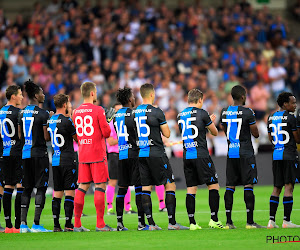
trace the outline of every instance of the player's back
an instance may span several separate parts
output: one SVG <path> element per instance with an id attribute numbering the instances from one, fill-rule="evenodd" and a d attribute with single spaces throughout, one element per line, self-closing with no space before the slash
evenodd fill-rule
<path id="1" fill-rule="evenodd" d="M 51 117 L 48 121 L 48 130 L 50 133 L 51 139 L 51 143 L 54 151 L 52 161 L 52 166 L 58 166 L 66 164 L 71 164 L 75 159 L 75 154 L 73 144 L 73 138 L 72 136 L 76 134 L 75 128 L 71 118 L 65 116 L 61 114 L 56 114 Z"/>
<path id="2" fill-rule="evenodd" d="M 162 110 L 153 106 L 149 104 L 143 104 L 138 106 L 135 110 L 133 110 L 136 131 L 138 140 L 137 144 L 139 148 L 139 157 L 161 157 L 165 155 L 165 151 L 161 136 L 161 131 L 160 126 L 166 123 L 165 116 Z"/>
<path id="3" fill-rule="evenodd" d="M 207 131 L 206 127 L 210 125 L 212 122 L 208 114 L 205 110 L 194 107 L 188 107 L 181 112 L 178 116 L 178 122 L 183 141 L 184 155 L 184 159 L 188 159 L 207 158 L 209 157 L 209 153 L 207 147 L 206 135 Z"/>
<path id="4" fill-rule="evenodd" d="M 228 143 L 228 157 L 231 158 L 250 157 L 254 155 L 254 150 L 252 145 L 251 136 L 250 126 L 256 123 L 255 116 L 254 112 L 249 108 L 241 106 L 230 106 L 227 108 L 222 109 L 221 114 L 221 123 L 223 126 L 227 137 Z"/>
<path id="5" fill-rule="evenodd" d="M 18 135 L 18 118 L 20 110 L 20 109 L 15 107 L 11 105 L 7 105 L 3 107 L 2 107 L 0 111 L 0 119 L 1 135 L 3 142 L 3 156 L 21 156 L 22 149 L 21 146 L 21 142 Z"/>
<path id="6" fill-rule="evenodd" d="M 298 156 L 296 142 L 294 137 L 293 132 L 297 130 L 296 118 L 287 111 L 277 111 L 270 115 L 268 119 L 268 131 L 271 135 L 273 140 L 272 141 L 274 149 L 273 154 L 273 160 L 295 160 Z"/>
<path id="7" fill-rule="evenodd" d="M 103 108 L 89 103 L 85 103 L 76 109 L 75 109 L 73 118 L 75 125 L 78 138 L 79 150 L 79 163 L 89 163 L 102 162 L 106 156 L 106 151 L 105 138 L 109 137 L 111 131 L 109 126 L 106 120 L 105 113 Z"/>
<path id="8" fill-rule="evenodd" d="M 115 126 L 118 137 L 119 157 L 120 160 L 131 158 L 137 158 L 138 156 L 138 148 L 136 144 L 135 121 L 134 123 L 132 111 L 131 109 L 127 107 L 123 107 L 115 114 L 114 121 L 114 126 Z"/>
<path id="9" fill-rule="evenodd" d="M 24 141 L 23 151 L 22 154 L 22 158 L 25 159 L 33 157 L 42 157 L 47 156 L 47 150 L 43 127 L 47 125 L 47 121 L 49 117 L 49 113 L 45 110 L 40 108 L 36 105 L 29 105 L 22 110 L 21 110 L 19 118 L 17 123 L 21 126 L 22 134 L 22 138 Z"/>

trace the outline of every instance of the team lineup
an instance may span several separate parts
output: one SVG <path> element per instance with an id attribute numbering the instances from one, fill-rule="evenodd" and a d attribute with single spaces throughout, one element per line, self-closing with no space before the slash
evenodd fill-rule
<path id="1" fill-rule="evenodd" d="M 244 200 L 246 207 L 246 229 L 267 228 L 278 228 L 275 218 L 283 186 L 283 198 L 284 216 L 281 228 L 295 228 L 299 226 L 291 222 L 294 184 L 299 182 L 300 175 L 297 145 L 300 141 L 300 114 L 299 109 L 295 118 L 293 114 L 296 110 L 296 98 L 292 93 L 286 92 L 281 93 L 276 100 L 280 109 L 268 117 L 268 137 L 273 146 L 273 177 L 274 187 L 269 200 L 270 216 L 267 226 L 258 225 L 254 220 L 255 197 L 253 189 L 258 182 L 257 168 L 251 136 L 258 138 L 259 134 L 254 113 L 250 108 L 245 107 L 247 92 L 241 85 L 234 86 L 231 91 L 233 105 L 223 109 L 220 115 L 220 126 L 227 136 L 228 148 L 226 167 L 226 191 L 224 197 L 226 216 L 226 224 L 222 223 L 218 217 L 220 197 L 217 171 L 207 149 L 207 131 L 213 136 L 218 136 L 218 130 L 215 124 L 216 116 L 202 109 L 203 101 L 203 93 L 197 89 L 190 90 L 188 94 L 188 106 L 178 114 L 178 123 L 183 145 L 183 166 L 187 189 L 186 200 L 186 209 L 190 225 L 185 227 L 176 221 L 176 187 L 172 168 L 166 153 L 162 137 L 170 138 L 170 130 L 164 114 L 160 108 L 153 106 L 155 98 L 155 90 L 152 84 L 146 83 L 141 86 L 140 93 L 143 100 L 142 104 L 136 107 L 133 91 L 126 87 L 118 90 L 116 96 L 118 108 L 116 114 L 112 108 L 106 112 L 102 107 L 94 105 L 97 99 L 96 85 L 91 82 L 84 82 L 80 89 L 84 103 L 72 112 L 68 96 L 64 94 L 54 95 L 55 114 L 40 108 L 45 99 L 42 88 L 29 80 L 24 85 L 31 104 L 21 110 L 17 107 L 22 104 L 22 89 L 14 84 L 6 89 L 7 104 L 0 109 L 1 154 L 0 161 L 0 202 L 2 199 L 6 228 L 0 227 L 0 232 L 11 233 L 50 232 L 86 232 L 91 230 L 84 227 L 81 222 L 85 195 L 93 182 L 95 186 L 94 201 L 96 212 L 96 231 L 128 231 L 123 221 L 124 208 L 127 204 L 126 197 L 130 186 L 134 186 L 138 220 L 137 230 L 162 230 L 155 222 L 152 211 L 151 193 L 153 186 L 165 188 L 165 200 L 160 200 L 167 210 L 169 223 L 168 230 L 198 230 L 202 227 L 196 223 L 195 214 L 197 187 L 206 183 L 209 193 L 209 203 L 211 218 L 208 224 L 210 228 L 221 229 L 236 229 L 232 217 L 233 199 L 236 186 L 244 185 Z M 50 141 L 53 149 L 52 162 L 54 189 L 52 204 L 52 211 L 54 223 L 53 230 L 46 229 L 39 222 L 45 205 L 46 193 L 49 182 L 49 160 L 46 142 Z M 119 187 L 116 199 L 117 225 L 115 229 L 104 222 L 105 204 L 105 196 L 117 182 Z M 36 189 L 34 220 L 31 229 L 28 225 L 27 216 L 34 187 Z M 63 195 L 66 222 L 63 230 L 59 222 L 61 206 Z M 14 189 L 16 189 L 14 225 L 11 218 L 12 209 L 11 202 Z M 115 162 L 116 168 L 114 173 L 108 170 L 108 162 Z M 74 148 L 74 141 L 78 143 L 78 161 Z M 107 207 L 109 214 L 112 210 L 111 199 Z M 114 130 L 116 135 L 112 137 Z"/>

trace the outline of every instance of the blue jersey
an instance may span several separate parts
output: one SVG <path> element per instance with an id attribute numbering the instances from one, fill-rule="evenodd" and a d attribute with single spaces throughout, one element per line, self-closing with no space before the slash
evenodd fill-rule
<path id="1" fill-rule="evenodd" d="M 294 137 L 293 132 L 297 130 L 296 118 L 287 111 L 278 111 L 268 117 L 268 133 L 272 136 L 273 152 L 273 160 L 296 160 L 298 157 L 296 142 Z"/>
<path id="2" fill-rule="evenodd" d="M 15 107 L 11 105 L 7 105 L 3 107 L 2 107 L 0 111 L 0 130 L 1 136 L 3 143 L 3 156 L 21 156 L 22 151 L 21 142 L 18 135 L 18 118 L 20 110 L 20 109 Z"/>
<path id="3" fill-rule="evenodd" d="M 162 141 L 161 132 L 160 126 L 167 123 L 163 111 L 160 109 L 148 104 L 141 104 L 136 109 L 132 111 L 134 116 L 135 126 L 137 137 L 138 139 L 137 144 L 139 148 L 139 157 L 161 157 L 165 156 L 165 151 L 164 146 Z"/>
<path id="4" fill-rule="evenodd" d="M 121 160 L 131 158 L 137 158 L 138 156 L 138 148 L 136 144 L 135 124 L 134 123 L 132 111 L 131 109 L 127 107 L 123 107 L 115 114 L 114 121 L 114 125 L 117 133 L 118 139 L 119 156 L 119 160 Z"/>
<path id="5" fill-rule="evenodd" d="M 206 135 L 207 131 L 206 127 L 210 125 L 212 122 L 208 114 L 205 110 L 194 107 L 188 107 L 181 112 L 178 116 L 178 122 L 180 131 L 182 136 L 184 152 L 183 158 L 185 159 L 209 158 L 209 153 L 207 147 Z"/>
<path id="6" fill-rule="evenodd" d="M 227 137 L 228 145 L 228 158 L 239 158 L 241 157 L 246 158 L 250 157 L 254 155 L 254 151 L 251 139 L 251 135 L 250 126 L 256 123 L 255 115 L 252 109 L 241 106 L 230 106 L 227 108 L 222 109 L 221 114 L 221 123 L 223 126 Z"/>
<path id="7" fill-rule="evenodd" d="M 25 159 L 33 157 L 42 157 L 47 156 L 47 149 L 46 142 L 44 136 L 44 127 L 47 127 L 47 121 L 49 117 L 49 112 L 45 110 L 40 108 L 36 105 L 29 105 L 22 110 L 21 110 L 18 121 L 18 123 L 21 128 L 21 132 L 23 144 L 24 144 L 22 152 L 22 159 Z"/>
<path id="8" fill-rule="evenodd" d="M 53 152 L 52 165 L 53 166 L 67 165 L 73 163 L 75 160 L 75 154 L 73 144 L 73 137 L 76 133 L 76 130 L 71 118 L 65 116 L 61 114 L 56 114 L 51 117 L 48 121 L 48 130 L 50 134 L 51 138 L 51 143 L 53 148 Z"/>

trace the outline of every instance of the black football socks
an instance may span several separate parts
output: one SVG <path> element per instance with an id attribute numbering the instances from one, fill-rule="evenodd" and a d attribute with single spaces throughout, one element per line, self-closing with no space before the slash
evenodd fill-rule
<path id="1" fill-rule="evenodd" d="M 213 190 L 209 190 L 209 204 L 211 212 L 211 219 L 216 222 L 218 222 L 218 218 L 219 204 L 220 197 L 219 195 L 219 191 L 215 189 L 211 189 Z"/>
<path id="2" fill-rule="evenodd" d="M 275 219 L 277 210 L 279 203 L 279 197 L 271 195 L 270 200 L 270 218 L 269 216 L 270 220 L 271 220 L 275 222 Z"/>
<path id="3" fill-rule="evenodd" d="M 229 224 L 233 224 L 231 215 L 232 215 L 233 200 L 233 196 L 235 191 L 235 189 L 229 188 L 227 186 L 224 197 L 225 206 L 227 221 L 226 223 Z"/>
<path id="4" fill-rule="evenodd" d="M 253 214 L 255 203 L 255 197 L 253 192 L 253 188 L 251 187 L 245 187 L 244 190 L 244 200 L 246 205 L 247 213 L 247 223 L 249 224 L 253 224 L 254 222 L 253 218 Z"/>
<path id="5" fill-rule="evenodd" d="M 175 225 L 176 223 L 175 217 L 176 203 L 176 199 L 175 192 L 173 191 L 166 191 L 166 196 L 165 201 L 168 213 L 169 222 L 170 224 Z"/>
<path id="6" fill-rule="evenodd" d="M 195 217 L 194 219 L 195 209 L 195 200 L 196 194 L 192 194 L 188 193 L 186 195 L 186 205 L 187 213 L 189 218 L 190 224 L 196 224 Z"/>

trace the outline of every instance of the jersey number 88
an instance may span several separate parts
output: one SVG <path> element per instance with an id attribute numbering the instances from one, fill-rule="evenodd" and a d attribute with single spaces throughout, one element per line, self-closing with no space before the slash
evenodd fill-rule
<path id="1" fill-rule="evenodd" d="M 81 136 L 85 135 L 86 136 L 92 136 L 94 132 L 93 122 L 93 118 L 89 115 L 88 115 L 83 118 L 80 116 L 78 116 L 75 118 L 76 130 L 77 135 L 81 137 Z"/>

